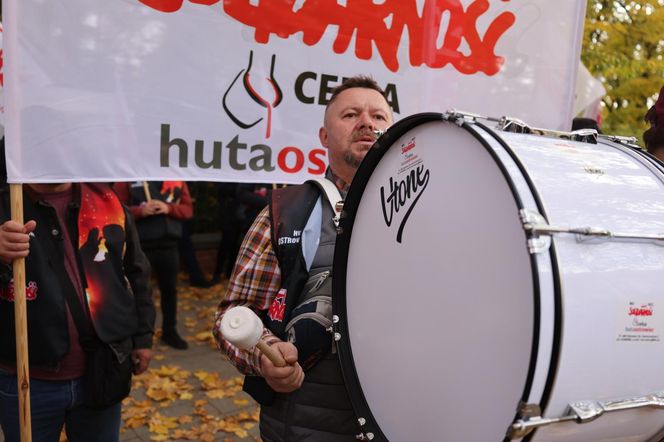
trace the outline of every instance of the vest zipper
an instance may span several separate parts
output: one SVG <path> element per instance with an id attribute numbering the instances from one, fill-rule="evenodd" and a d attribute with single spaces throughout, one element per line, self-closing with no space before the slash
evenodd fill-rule
<path id="1" fill-rule="evenodd" d="M 318 275 L 316 281 L 312 287 L 309 291 L 309 293 L 312 293 L 320 288 L 323 284 L 330 274 L 330 270 L 326 270 Z"/>

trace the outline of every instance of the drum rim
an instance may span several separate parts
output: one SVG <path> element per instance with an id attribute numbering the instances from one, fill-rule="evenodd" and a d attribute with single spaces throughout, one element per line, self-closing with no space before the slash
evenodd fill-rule
<path id="1" fill-rule="evenodd" d="M 551 358 L 548 369 L 547 377 L 539 404 L 542 414 L 547 409 L 557 375 L 561 349 L 563 323 L 562 310 L 562 293 L 560 271 L 555 244 L 552 240 L 549 249 L 554 300 L 554 324 Z M 541 197 L 532 179 L 525 166 L 516 153 L 499 134 L 482 123 L 476 121 L 474 124 L 481 128 L 495 139 L 513 160 L 523 177 L 540 214 L 548 221 L 549 217 L 547 213 Z M 537 323 L 535 330 L 539 329 L 541 318 L 539 313 L 541 312 L 539 286 L 539 274 L 535 254 L 530 254 L 533 274 L 533 281 L 537 282 L 536 287 L 537 295 L 535 299 L 537 306 L 535 315 Z M 531 359 L 532 372 L 529 370 L 529 377 L 522 396 L 522 403 L 527 403 L 535 373 L 536 365 L 536 360 Z M 529 442 L 536 435 L 537 429 L 524 438 L 524 442 Z M 532 357 L 536 358 L 538 349 L 534 344 Z M 515 421 L 520 418 L 520 410 L 516 410 Z M 509 440 L 506 436 L 505 442 Z"/>
<path id="2" fill-rule="evenodd" d="M 335 318 L 345 318 L 347 310 L 346 299 L 346 282 L 348 254 L 354 221 L 356 211 L 369 179 L 380 160 L 397 139 L 410 129 L 425 123 L 444 120 L 444 115 L 440 113 L 430 112 L 411 115 L 394 124 L 375 142 L 368 152 L 357 170 L 344 202 L 344 207 L 340 223 L 340 230 L 336 240 L 334 256 L 333 299 L 333 314 Z M 374 441 L 384 441 L 388 440 L 374 417 L 358 378 L 349 337 L 348 323 L 338 319 L 334 325 L 335 333 L 345 336 L 347 345 L 339 344 L 341 340 L 337 341 L 337 351 L 347 392 L 357 418 L 365 418 L 366 424 L 360 423 L 361 428 L 365 426 L 374 433 Z M 349 208 L 353 208 L 352 215 L 349 215 Z"/>
<path id="3" fill-rule="evenodd" d="M 655 169 L 662 176 L 658 177 L 664 182 L 664 162 L 646 150 L 635 144 L 624 143 L 617 141 L 604 138 L 598 138 L 597 143 L 612 147 L 628 153 L 635 157 L 641 159 L 650 170 Z"/>
<path id="4" fill-rule="evenodd" d="M 333 280 L 333 312 L 336 318 L 347 318 L 346 291 L 347 260 L 355 215 L 369 179 L 383 156 L 399 137 L 410 130 L 420 125 L 437 121 L 450 121 L 447 114 L 429 112 L 411 115 L 399 121 L 377 140 L 367 154 L 357 171 L 344 203 L 344 213 L 340 225 L 341 229 L 336 242 L 334 259 L 335 273 Z M 335 332 L 347 337 L 345 342 L 338 344 L 337 349 L 346 387 L 356 415 L 366 420 L 366 426 L 373 431 L 375 440 L 388 440 L 372 413 L 359 381 L 354 361 L 347 322 L 338 320 L 335 324 Z M 523 164 L 515 153 L 495 131 L 478 122 L 470 123 L 463 121 L 459 126 L 468 131 L 489 153 L 505 178 L 519 209 L 524 208 L 523 202 L 510 174 L 503 163 L 482 135 L 472 126 L 476 125 L 495 139 L 514 161 L 522 175 L 541 214 L 547 219 L 542 200 Z M 551 260 L 554 289 L 554 328 L 551 359 L 546 382 L 540 405 L 544 410 L 552 390 L 557 369 L 562 328 L 560 279 L 554 244 L 550 245 L 549 251 Z M 530 254 L 531 269 L 534 289 L 534 313 L 532 345 L 527 378 L 523 386 L 522 401 L 526 401 L 531 390 L 535 372 L 539 345 L 540 311 L 540 290 L 538 266 L 534 255 Z M 529 239 L 528 234 L 524 231 L 525 239 Z"/>

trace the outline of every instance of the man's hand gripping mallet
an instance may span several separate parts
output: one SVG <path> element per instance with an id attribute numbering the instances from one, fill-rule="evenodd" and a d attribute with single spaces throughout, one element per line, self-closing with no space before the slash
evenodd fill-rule
<path id="1" fill-rule="evenodd" d="M 266 344 L 261 338 L 264 326 L 261 320 L 251 309 L 241 306 L 229 309 L 223 316 L 220 325 L 220 329 L 221 333 L 226 340 L 241 349 L 246 350 L 256 347 L 277 367 L 283 367 L 287 365 L 280 352 Z"/>

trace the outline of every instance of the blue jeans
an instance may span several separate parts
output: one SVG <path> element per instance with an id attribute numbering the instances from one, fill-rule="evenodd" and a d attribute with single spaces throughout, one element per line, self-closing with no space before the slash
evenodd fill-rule
<path id="1" fill-rule="evenodd" d="M 44 381 L 33 379 L 30 382 L 32 442 L 57 442 L 64 425 L 69 442 L 118 442 L 121 419 L 121 403 L 101 410 L 95 410 L 85 407 L 82 403 L 85 395 L 82 378 L 72 380 L 62 381 Z M 17 377 L 0 369 L 0 423 L 6 442 L 20 442 L 20 437 Z"/>

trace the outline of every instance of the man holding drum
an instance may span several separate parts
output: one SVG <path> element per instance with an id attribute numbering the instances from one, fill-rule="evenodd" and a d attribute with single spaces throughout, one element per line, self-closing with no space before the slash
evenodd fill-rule
<path id="1" fill-rule="evenodd" d="M 261 437 L 267 442 L 298 440 L 325 441 L 353 441 L 360 431 L 345 388 L 338 359 L 334 353 L 331 329 L 331 289 L 332 263 L 336 234 L 332 205 L 326 202 L 327 195 L 316 184 L 308 183 L 275 190 L 268 205 L 257 217 L 245 238 L 238 256 L 226 296 L 220 303 L 213 333 L 220 347 L 239 370 L 246 375 L 244 389 L 261 404 Z M 319 131 L 320 143 L 328 149 L 329 165 L 326 176 L 344 196 L 364 156 L 377 138 L 376 131 L 388 128 L 393 122 L 392 111 L 381 88 L 370 77 L 358 76 L 346 80 L 334 90 L 326 108 L 323 126 Z M 288 365 L 278 368 L 257 350 L 244 352 L 224 339 L 219 330 L 221 318 L 228 309 L 241 305 L 249 307 L 261 317 L 265 326 L 262 339 L 281 353 Z"/>

